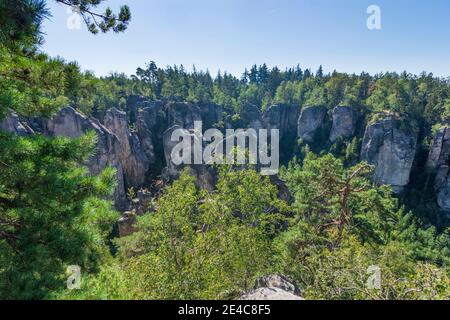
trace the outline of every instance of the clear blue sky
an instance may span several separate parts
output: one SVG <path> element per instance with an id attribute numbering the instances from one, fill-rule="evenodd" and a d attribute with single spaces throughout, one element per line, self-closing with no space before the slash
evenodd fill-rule
<path id="1" fill-rule="evenodd" d="M 160 66 L 182 64 L 189 69 L 194 63 L 198 69 L 209 69 L 213 74 L 222 69 L 239 76 L 245 67 L 266 62 L 270 66 L 276 65 L 282 68 L 299 64 L 303 67 L 316 70 L 321 63 L 326 71 L 358 72 L 407 71 L 417 73 L 426 70 L 438 76 L 450 76 L 450 0 L 444 0 L 259 0 L 111 0 L 107 1 L 112 8 L 117 10 L 121 4 L 128 4 L 132 12 L 132 20 L 128 29 L 124 34 L 90 35 L 83 26 L 81 30 L 71 30 L 65 25 L 69 15 L 65 7 L 48 0 L 53 17 L 45 23 L 46 42 L 42 50 L 53 56 L 61 56 L 68 60 L 77 60 L 84 69 L 93 70 L 98 75 L 104 75 L 111 71 L 117 71 L 133 74 L 138 67 L 153 59 Z M 375 4 L 381 8 L 382 30 L 367 30 L 367 6 Z"/>

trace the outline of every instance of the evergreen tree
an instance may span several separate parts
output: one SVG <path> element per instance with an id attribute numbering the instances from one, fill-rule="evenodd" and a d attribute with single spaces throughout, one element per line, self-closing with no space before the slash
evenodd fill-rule
<path id="1" fill-rule="evenodd" d="M 97 177 L 89 175 L 86 168 L 80 166 L 92 153 L 95 142 L 95 135 L 90 134 L 84 137 L 72 140 L 64 138 L 53 139 L 41 137 L 19 138 L 0 132 L 0 299 L 45 299 L 51 292 L 65 289 L 67 277 L 65 272 L 68 265 L 79 265 L 85 273 L 95 271 L 108 256 L 108 238 L 117 217 L 111 207 L 110 201 L 100 200 L 99 197 L 111 195 L 116 173 L 110 168 Z"/>

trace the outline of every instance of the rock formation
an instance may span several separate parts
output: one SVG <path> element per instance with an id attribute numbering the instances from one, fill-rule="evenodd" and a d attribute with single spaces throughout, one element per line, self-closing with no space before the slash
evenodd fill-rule
<path id="1" fill-rule="evenodd" d="M 2 121 L 0 121 L 0 130 L 3 131 L 13 133 L 19 136 L 25 136 L 27 135 L 34 134 L 34 131 L 30 128 L 26 122 L 22 122 L 16 113 L 11 113 L 9 116 Z"/>
<path id="2" fill-rule="evenodd" d="M 289 135 L 295 135 L 296 131 L 297 123 L 299 115 L 299 108 L 295 106 L 291 106 L 280 104 L 276 104 L 267 108 L 263 115 L 263 122 L 264 128 L 269 130 L 274 129 L 280 129 L 280 139 L 282 139 Z"/>
<path id="3" fill-rule="evenodd" d="M 270 275 L 261 278 L 256 281 L 255 287 L 252 291 L 245 294 L 240 297 L 240 300 L 305 300 L 300 297 L 300 290 L 292 283 L 285 277 L 280 275 Z"/>
<path id="4" fill-rule="evenodd" d="M 203 127 L 207 130 L 213 128 L 221 128 L 225 129 L 227 128 L 231 128 L 231 124 L 226 121 L 225 116 L 225 112 L 231 113 L 231 110 L 227 110 L 227 109 L 223 107 L 213 103 L 203 103 L 199 105 L 200 111 L 200 116 L 203 123 Z"/>
<path id="5" fill-rule="evenodd" d="M 434 187 L 437 194 L 437 201 L 440 208 L 446 211 L 450 212 L 450 136 L 450 129 L 447 127 L 443 127 L 437 131 L 432 144 L 431 147 L 426 167 L 429 172 L 435 174 Z"/>
<path id="6" fill-rule="evenodd" d="M 117 169 L 118 186 L 114 197 L 117 209 L 130 210 L 136 209 L 127 199 L 127 188 L 132 187 L 137 189 L 149 187 L 151 181 L 160 175 L 167 181 L 175 180 L 186 166 L 196 178 L 198 186 L 213 191 L 217 176 L 215 170 L 210 166 L 200 164 L 176 165 L 172 158 L 173 148 L 179 143 L 170 139 L 173 131 L 177 129 L 185 130 L 193 141 L 198 138 L 193 129 L 195 121 L 203 121 L 203 131 L 215 127 L 222 129 L 232 128 L 229 118 L 230 110 L 213 103 L 194 104 L 190 103 L 151 101 L 138 97 L 134 97 L 133 116 L 116 109 L 106 110 L 103 124 L 94 118 L 86 117 L 70 107 L 62 109 L 56 116 L 48 120 L 39 118 L 25 119 L 13 113 L 0 123 L 0 130 L 11 132 L 18 135 L 43 134 L 53 136 L 79 137 L 89 131 L 94 131 L 98 136 L 97 151 L 87 163 L 91 173 L 96 174 L 109 166 Z M 392 117 L 388 117 L 367 126 L 362 145 L 361 159 L 375 166 L 374 183 L 391 185 L 396 192 L 400 192 L 408 183 L 416 152 L 417 135 L 410 130 L 400 127 L 400 122 Z M 257 106 L 247 106 L 236 126 L 257 129 L 279 129 L 281 141 L 281 154 L 293 146 L 297 137 L 308 143 L 312 143 L 318 132 L 329 125 L 326 119 L 327 109 L 323 107 L 305 107 L 300 113 L 297 107 L 280 104 L 274 104 L 262 113 Z M 441 208 L 450 211 L 450 129 L 442 128 L 437 133 L 430 151 L 427 167 L 436 177 L 434 185 L 438 196 L 438 203 Z M 352 107 L 338 106 L 332 112 L 333 124 L 329 138 L 331 142 L 341 138 L 351 138 L 355 135 L 358 112 Z M 292 198 L 282 181 L 275 177 L 270 177 L 280 192 L 280 197 L 288 201 Z M 286 154 L 285 158 L 290 161 L 292 154 Z M 131 122 L 130 118 L 135 118 L 135 122 Z M 197 141 L 201 146 L 204 141 Z"/>
<path id="7" fill-rule="evenodd" d="M 89 160 L 87 166 L 92 174 L 98 174 L 107 167 L 114 167 L 117 171 L 117 179 L 118 183 L 114 197 L 117 208 L 124 208 L 126 204 L 126 192 L 123 168 L 120 159 L 121 147 L 120 142 L 116 136 L 99 122 L 95 119 L 86 117 L 70 107 L 62 109 L 56 116 L 46 122 L 45 133 L 52 136 L 62 136 L 76 138 L 90 131 L 94 131 L 98 137 L 96 152 Z"/>
<path id="8" fill-rule="evenodd" d="M 355 108 L 346 106 L 337 106 L 333 111 L 332 115 L 333 121 L 332 129 L 330 135 L 330 141 L 333 142 L 340 138 L 344 138 L 344 139 L 353 137 L 356 127 L 357 118 Z"/>
<path id="9" fill-rule="evenodd" d="M 124 237 L 128 236 L 132 234 L 136 231 L 135 222 L 136 224 L 136 215 L 132 212 L 126 211 L 128 212 L 123 213 L 122 217 L 118 220 L 117 225 L 118 223 L 118 229 L 119 237 Z"/>
<path id="10" fill-rule="evenodd" d="M 136 133 L 130 131 L 127 118 L 126 113 L 113 108 L 107 111 L 104 120 L 105 127 L 109 129 L 117 137 L 120 142 L 117 155 L 123 168 L 126 179 L 127 186 L 136 188 L 143 186 L 146 181 L 146 176 L 150 166 L 154 159 L 148 157 L 153 155 L 153 146 L 151 140 L 143 140 L 146 143 L 145 150 L 141 144 L 141 141 Z M 142 133 L 148 134 L 146 131 Z"/>
<path id="11" fill-rule="evenodd" d="M 247 128 L 251 128 L 257 130 L 264 128 L 263 123 L 262 116 L 260 110 L 261 109 L 257 106 L 248 104 L 244 109 L 241 115 L 241 123 L 242 129 Z"/>
<path id="12" fill-rule="evenodd" d="M 305 143 L 310 143 L 314 142 L 315 133 L 316 134 L 323 124 L 325 117 L 327 113 L 327 108 L 318 106 L 314 106 L 312 107 L 306 107 L 302 110 L 299 118 L 297 124 L 297 128 L 298 138 L 303 140 Z"/>
<path id="13" fill-rule="evenodd" d="M 190 103 L 184 103 L 174 102 L 170 103 L 166 106 L 168 122 L 168 126 L 169 128 L 173 126 L 177 125 L 185 129 L 194 129 L 194 121 L 202 121 L 201 115 L 201 111 L 199 107 Z"/>
<path id="14" fill-rule="evenodd" d="M 172 134 L 177 130 L 185 137 L 189 137 L 188 142 L 192 147 L 196 143 L 202 147 L 203 142 L 195 132 L 183 128 L 177 125 L 167 129 L 163 136 L 164 148 L 164 153 L 167 166 L 163 172 L 163 177 L 168 180 L 172 180 L 178 178 L 181 172 L 186 168 L 196 177 L 197 185 L 199 187 L 210 191 L 214 189 L 216 175 L 213 167 L 202 164 L 194 164 L 194 147 L 191 148 L 191 154 L 187 155 L 177 154 L 181 157 L 190 157 L 191 164 L 183 164 L 181 165 L 174 161 L 173 156 L 174 148 L 182 141 L 172 141 Z"/>
<path id="15" fill-rule="evenodd" d="M 383 119 L 367 126 L 363 141 L 361 153 L 361 160 L 369 163 L 375 166 L 373 181 L 380 185 L 386 184 L 392 186 L 394 191 L 400 193 L 409 182 L 411 170 L 416 153 L 417 135 L 410 130 L 400 128 L 400 122 L 391 117 Z"/>

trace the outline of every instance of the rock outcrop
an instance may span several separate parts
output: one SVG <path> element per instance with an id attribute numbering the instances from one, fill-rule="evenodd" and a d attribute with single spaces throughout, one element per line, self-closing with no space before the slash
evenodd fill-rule
<path id="1" fill-rule="evenodd" d="M 330 141 L 334 143 L 337 139 L 341 138 L 345 139 L 350 138 L 354 135 L 356 127 L 357 118 L 355 108 L 346 106 L 337 106 L 333 111 L 332 115 L 333 123 L 330 135 Z"/>
<path id="2" fill-rule="evenodd" d="M 270 275 L 259 279 L 256 282 L 255 287 L 252 291 L 247 293 L 240 297 L 240 300 L 304 300 L 300 295 L 300 290 L 291 282 L 285 277 L 280 275 Z"/>
<path id="3" fill-rule="evenodd" d="M 426 169 L 431 173 L 435 174 L 434 187 L 437 194 L 437 201 L 440 208 L 450 213 L 450 139 L 450 129 L 447 127 L 443 127 L 437 131 L 432 144 L 426 166 Z"/>
<path id="4" fill-rule="evenodd" d="M 153 146 L 151 140 L 145 140 L 145 148 L 141 145 L 141 141 L 136 133 L 132 132 L 129 128 L 126 113 L 113 108 L 107 111 L 104 120 L 105 127 L 109 129 L 118 138 L 120 142 L 117 155 L 123 168 L 126 179 L 127 186 L 137 188 L 143 186 L 146 181 L 146 175 L 150 168 L 150 164 L 155 160 L 152 158 Z M 148 134 L 148 132 L 143 132 L 144 134 Z"/>
<path id="5" fill-rule="evenodd" d="M 311 107 L 306 107 L 302 110 L 299 118 L 298 119 L 297 128 L 298 138 L 302 140 L 307 143 L 311 143 L 315 141 L 314 140 L 315 135 L 322 126 L 324 122 L 325 117 L 327 113 L 327 109 L 325 107 L 317 106 L 313 106 Z"/>
<path id="6" fill-rule="evenodd" d="M 364 136 L 361 153 L 361 160 L 375 166 L 373 181 L 380 185 L 386 184 L 392 186 L 394 191 L 398 193 L 402 191 L 409 183 L 410 175 L 416 152 L 417 135 L 410 130 L 400 128 L 400 122 L 390 116 L 382 120 L 378 121 L 372 124 L 368 125 Z"/>
<path id="7" fill-rule="evenodd" d="M 299 109 L 298 107 L 280 104 L 276 104 L 267 108 L 263 115 L 263 124 L 264 128 L 268 130 L 275 129 L 280 129 L 280 140 L 287 136 L 291 136 L 296 134 L 296 130 L 299 113 Z"/>
<path id="8" fill-rule="evenodd" d="M 0 121 L 0 130 L 6 132 L 12 133 L 17 135 L 20 136 L 26 136 L 34 133 L 33 129 L 29 127 L 27 123 L 21 121 L 18 115 L 12 112 L 9 116 L 2 121 Z"/>
<path id="9" fill-rule="evenodd" d="M 118 184 L 114 194 L 115 203 L 118 208 L 124 208 L 127 202 L 123 168 L 120 159 L 122 147 L 118 138 L 97 120 L 92 118 L 88 118 L 78 112 L 70 107 L 62 109 L 56 116 L 46 122 L 45 133 L 52 136 L 62 136 L 76 138 L 90 131 L 94 131 L 98 137 L 96 152 L 88 161 L 87 166 L 92 174 L 98 174 L 107 167 L 114 167 L 117 171 L 117 178 Z"/>
<path id="10" fill-rule="evenodd" d="M 122 217 L 118 220 L 117 225 L 118 223 L 118 229 L 119 237 L 124 237 L 128 236 L 132 234 L 136 231 L 135 222 L 136 224 L 136 215 L 132 212 L 127 211 L 123 213 Z"/>
<path id="11" fill-rule="evenodd" d="M 196 105 L 189 103 L 185 103 L 173 102 L 175 103 L 170 103 L 166 106 L 168 123 L 169 128 L 176 125 L 182 128 L 187 129 L 194 129 L 194 121 L 202 121 L 200 108 Z"/>
<path id="12" fill-rule="evenodd" d="M 258 130 L 264 128 L 262 116 L 259 107 L 254 105 L 248 104 L 244 109 L 241 115 L 241 122 L 240 124 L 243 129 L 245 128 Z"/>
<path id="13" fill-rule="evenodd" d="M 207 130 L 213 128 L 218 128 L 222 129 L 231 128 L 231 126 L 225 118 L 225 112 L 231 113 L 231 110 L 227 110 L 227 109 L 214 103 L 203 103 L 199 105 L 200 111 L 200 116 L 202 120 L 203 124 L 204 130 Z"/>
<path id="14" fill-rule="evenodd" d="M 178 178 L 181 172 L 187 167 L 190 173 L 196 177 L 197 187 L 211 191 L 214 189 L 216 177 L 215 171 L 213 167 L 202 164 L 195 164 L 194 160 L 194 143 L 202 146 L 203 141 L 200 138 L 193 130 L 188 130 L 176 125 L 166 130 L 163 136 L 164 146 L 164 153 L 167 166 L 163 171 L 163 177 L 167 180 L 172 180 Z M 174 148 L 182 141 L 172 141 L 172 134 L 178 130 L 180 135 L 188 139 L 188 143 L 192 146 L 190 155 L 183 155 L 180 149 L 178 153 L 177 153 L 179 157 L 190 157 L 190 164 L 185 162 L 184 160 L 182 165 L 173 159 Z"/>

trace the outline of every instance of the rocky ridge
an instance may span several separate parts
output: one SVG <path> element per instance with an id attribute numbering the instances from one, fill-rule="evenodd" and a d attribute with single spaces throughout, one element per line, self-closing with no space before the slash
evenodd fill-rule
<path id="1" fill-rule="evenodd" d="M 34 134 L 57 136 L 77 137 L 89 131 L 94 131 L 99 136 L 96 153 L 86 164 L 94 175 L 109 166 L 116 168 L 118 184 L 114 198 L 117 208 L 123 211 L 142 210 L 127 199 L 127 191 L 131 188 L 138 190 L 146 189 L 157 179 L 169 181 L 177 178 L 184 166 L 176 166 L 171 159 L 172 150 L 177 143 L 170 141 L 170 135 L 176 129 L 183 129 L 195 140 L 194 121 L 203 121 L 203 130 L 217 128 L 223 131 L 228 128 L 233 128 L 233 124 L 227 115 L 227 109 L 213 103 L 198 104 L 175 102 L 147 101 L 142 98 L 135 101 L 128 114 L 116 109 L 107 110 L 101 120 L 85 116 L 69 106 L 50 119 L 23 119 L 13 113 L 0 123 L 0 129 L 22 136 Z M 339 106 L 328 112 L 326 108 L 319 106 L 298 107 L 276 104 L 261 112 L 258 108 L 249 106 L 241 116 L 239 124 L 242 128 L 267 129 L 280 129 L 280 141 L 290 141 L 282 146 L 294 150 L 296 146 L 295 139 L 306 143 L 314 143 L 318 132 L 328 134 L 328 141 L 333 142 L 339 139 L 351 139 L 355 136 L 358 114 L 354 107 Z M 366 126 L 359 159 L 375 166 L 374 181 L 378 184 L 390 184 L 396 192 L 401 192 L 408 185 L 417 150 L 417 134 L 401 126 L 400 122 L 391 115 Z M 438 197 L 438 204 L 442 209 L 450 211 L 450 129 L 442 128 L 437 133 L 431 148 L 427 168 L 436 174 L 435 187 Z M 199 186 L 210 190 L 214 189 L 215 175 L 210 166 L 202 165 L 188 165 L 189 169 L 196 177 Z"/>

